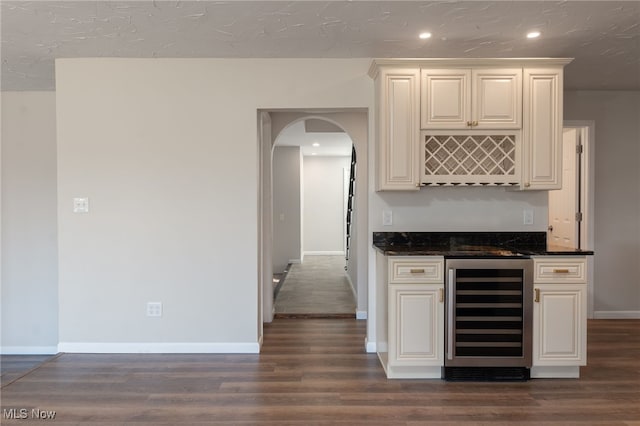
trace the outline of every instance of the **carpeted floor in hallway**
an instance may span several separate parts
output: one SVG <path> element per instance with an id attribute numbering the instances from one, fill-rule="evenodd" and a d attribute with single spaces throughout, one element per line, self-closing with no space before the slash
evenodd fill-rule
<path id="1" fill-rule="evenodd" d="M 344 269 L 345 261 L 343 256 L 316 256 L 306 255 L 302 264 L 293 264 L 287 274 L 275 300 L 275 314 L 348 314 L 355 315 L 356 306 L 353 293 Z"/>

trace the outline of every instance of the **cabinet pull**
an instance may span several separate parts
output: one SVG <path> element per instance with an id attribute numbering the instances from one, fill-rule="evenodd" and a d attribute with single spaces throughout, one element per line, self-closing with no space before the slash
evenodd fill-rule
<path id="1" fill-rule="evenodd" d="M 420 269 L 410 269 L 410 273 L 413 274 L 421 274 L 425 273 L 424 267 Z"/>
<path id="2" fill-rule="evenodd" d="M 443 288 L 439 288 L 439 302 L 442 303 L 444 302 L 444 290 Z"/>
<path id="3" fill-rule="evenodd" d="M 471 126 L 476 127 L 474 126 L 478 126 L 478 122 L 477 121 L 473 121 L 471 124 Z"/>
<path id="4" fill-rule="evenodd" d="M 447 355 L 447 359 L 452 360 L 453 358 L 453 335 L 454 305 L 453 301 L 454 297 L 454 283 L 455 275 L 454 269 L 450 268 L 448 272 L 447 291 Z"/>
<path id="5" fill-rule="evenodd" d="M 471 121 L 467 121 L 467 123 L 466 123 L 468 127 L 472 127 L 472 125 L 473 125 Z"/>
<path id="6" fill-rule="evenodd" d="M 553 272 L 555 273 L 559 273 L 566 274 L 570 272 L 569 269 L 554 269 Z"/>
<path id="7" fill-rule="evenodd" d="M 540 290 L 539 288 L 535 288 L 534 290 L 535 294 L 535 299 L 533 300 L 537 303 L 541 302 L 540 301 Z"/>

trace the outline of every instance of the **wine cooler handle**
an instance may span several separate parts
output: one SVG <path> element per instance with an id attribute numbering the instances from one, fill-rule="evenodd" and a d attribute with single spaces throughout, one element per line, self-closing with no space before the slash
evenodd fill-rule
<path id="1" fill-rule="evenodd" d="M 452 361 L 453 357 L 453 330 L 454 322 L 453 324 L 454 317 L 453 313 L 454 307 L 454 296 L 453 292 L 454 278 L 454 269 L 452 268 L 448 270 L 447 295 L 446 294 L 447 308 L 447 358 Z"/>

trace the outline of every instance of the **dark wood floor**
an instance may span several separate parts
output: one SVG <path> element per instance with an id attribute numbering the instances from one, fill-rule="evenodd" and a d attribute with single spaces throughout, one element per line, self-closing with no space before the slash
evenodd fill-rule
<path id="1" fill-rule="evenodd" d="M 4 387 L 7 384 L 17 379 L 33 370 L 47 361 L 53 359 L 56 355 L 0 355 L 0 385 Z"/>
<path id="2" fill-rule="evenodd" d="M 259 355 L 98 355 L 62 354 L 3 387 L 1 396 L 3 409 L 22 408 L 56 412 L 56 424 L 82 425 L 93 424 L 179 425 L 200 424 L 344 425 L 495 424 L 514 425 L 569 424 L 640 425 L 640 320 L 593 320 L 589 322 L 588 366 L 582 369 L 582 379 L 539 379 L 521 383 L 455 383 L 438 380 L 386 380 L 375 355 L 363 353 L 365 322 L 345 319 L 279 320 L 266 326 L 263 353 Z M 3 424 L 44 424 L 41 420 L 3 420 Z"/>

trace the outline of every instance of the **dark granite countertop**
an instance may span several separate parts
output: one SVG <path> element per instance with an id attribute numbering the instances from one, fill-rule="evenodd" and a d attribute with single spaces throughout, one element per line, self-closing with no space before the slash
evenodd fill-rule
<path id="1" fill-rule="evenodd" d="M 575 256 L 592 255 L 593 251 L 578 250 L 559 246 L 547 245 L 546 232 L 373 232 L 373 246 L 382 253 L 389 256 L 401 256 L 405 255 L 420 256 L 443 256 L 451 258 L 464 258 L 468 257 L 481 258 L 491 258 L 545 256 L 553 255 L 562 256 Z"/>

